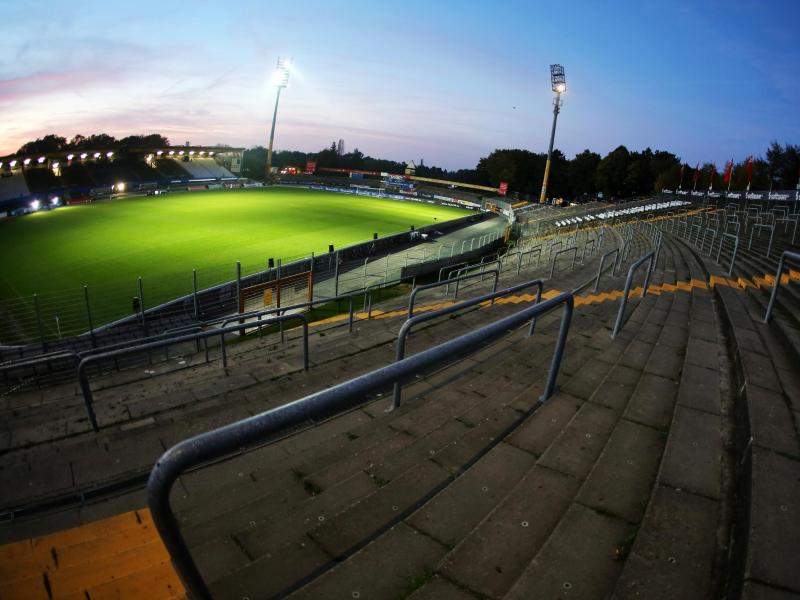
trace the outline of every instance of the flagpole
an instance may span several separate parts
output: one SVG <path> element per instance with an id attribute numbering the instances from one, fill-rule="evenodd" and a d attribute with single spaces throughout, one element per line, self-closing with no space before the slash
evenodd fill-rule
<path id="1" fill-rule="evenodd" d="M 732 159 L 728 168 L 727 177 L 728 175 L 728 184 L 727 191 L 730 192 L 731 185 L 732 181 L 732 177 L 733 173 L 732 174 L 733 166 L 733 159 Z"/>

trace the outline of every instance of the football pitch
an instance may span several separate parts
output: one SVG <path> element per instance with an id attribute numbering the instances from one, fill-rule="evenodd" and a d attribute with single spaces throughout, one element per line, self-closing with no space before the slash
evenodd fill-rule
<path id="1" fill-rule="evenodd" d="M 62 323 L 70 312 L 81 313 L 83 286 L 88 285 L 98 324 L 130 313 L 131 298 L 138 295 L 138 276 L 143 278 L 145 304 L 149 307 L 192 292 L 191 271 L 197 268 L 199 289 L 235 279 L 235 261 L 241 261 L 243 275 L 265 269 L 269 257 L 284 261 L 327 252 L 329 243 L 338 248 L 371 239 L 374 231 L 382 236 L 464 216 L 471 211 L 423 203 L 397 201 L 302 189 L 274 188 L 180 193 L 99 202 L 89 205 L 73 206 L 0 221 L 0 251 L 3 257 L 0 283 L 0 319 L 14 318 L 12 307 L 24 303 L 30 313 L 33 293 L 38 295 L 50 332 L 59 301 L 63 297 Z"/>

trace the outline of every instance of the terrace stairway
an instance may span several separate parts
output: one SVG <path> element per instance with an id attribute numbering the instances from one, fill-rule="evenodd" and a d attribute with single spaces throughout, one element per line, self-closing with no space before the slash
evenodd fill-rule
<path id="1" fill-rule="evenodd" d="M 614 340 L 610 336 L 618 304 L 584 292 L 579 298 L 555 395 L 545 402 L 538 401 L 559 322 L 555 313 L 539 319 L 532 338 L 522 329 L 448 367 L 420 375 L 404 386 L 402 407 L 387 413 L 388 394 L 373 398 L 356 409 L 259 448 L 185 475 L 173 491 L 172 502 L 194 557 L 215 598 L 269 597 L 318 598 L 630 598 L 795 597 L 790 540 L 797 539 L 796 488 L 783 413 L 751 444 L 755 488 L 739 481 L 737 467 L 741 434 L 737 400 L 742 361 L 729 315 L 741 291 L 695 284 L 708 281 L 708 266 L 682 241 L 667 235 L 648 296 L 631 298 L 624 329 Z M 192 366 L 192 400 L 180 401 L 187 379 L 175 375 L 106 390 L 109 407 L 100 422 L 111 423 L 120 405 L 146 407 L 131 424 L 151 418 L 155 421 L 123 433 L 117 425 L 16 451 L 30 467 L 50 443 L 75 456 L 90 456 L 91 444 L 110 444 L 106 474 L 120 471 L 119 457 L 132 470 L 151 463 L 159 446 L 323 388 L 391 361 L 395 333 L 404 316 L 360 323 L 357 337 L 335 329 L 312 341 L 312 371 L 298 372 L 296 340 L 275 348 L 272 367 L 263 363 L 263 343 L 247 342 L 233 352 L 230 390 L 220 392 L 220 376 L 209 366 Z M 410 339 L 411 354 L 515 310 L 514 303 L 497 304 L 416 329 Z M 153 554 L 146 567 L 155 579 L 150 593 L 179 594 L 162 552 Z M 59 589 L 58 563 L 48 568 L 53 592 L 99 598 L 102 590 L 70 582 Z M 96 505 L 93 516 L 143 506 L 140 492 Z M 13 589 L 42 594 L 41 576 L 2 580 L 0 598 Z M 585 281 L 590 267 L 556 279 L 559 289 L 570 289 Z M 53 528 L 53 522 L 22 521 L 7 537 Z M 747 549 L 742 552 L 739 507 L 750 511 Z M 774 517 L 774 503 L 793 490 L 785 512 Z M 644 253 L 651 242 L 636 236 L 633 255 Z M 784 561 L 763 545 L 774 535 Z M 750 502 L 735 502 L 740 485 L 750 490 Z M 749 568 L 743 579 L 737 568 L 738 556 L 745 556 Z M 621 278 L 608 278 L 603 290 L 621 289 Z M 66 510 L 61 527 L 82 517 Z M 781 482 L 762 482 L 775 474 Z"/>

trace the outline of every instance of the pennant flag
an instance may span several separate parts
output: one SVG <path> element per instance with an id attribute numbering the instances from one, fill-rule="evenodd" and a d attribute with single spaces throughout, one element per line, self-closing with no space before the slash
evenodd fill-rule
<path id="1" fill-rule="evenodd" d="M 723 178 L 723 182 L 725 183 L 729 183 L 731 179 L 733 166 L 733 160 L 732 158 L 730 162 L 726 164 L 726 169 Z"/>
<path id="2" fill-rule="evenodd" d="M 694 172 L 693 178 L 693 182 L 696 183 L 699 177 L 699 161 L 696 165 Z"/>
<path id="3" fill-rule="evenodd" d="M 711 167 L 710 168 L 710 180 L 709 189 L 713 189 L 713 185 L 716 175 L 716 168 L 715 164 L 712 163 Z"/>
<path id="4" fill-rule="evenodd" d="M 746 165 L 748 188 L 752 181 L 753 167 L 753 157 L 752 155 L 748 157 Z"/>

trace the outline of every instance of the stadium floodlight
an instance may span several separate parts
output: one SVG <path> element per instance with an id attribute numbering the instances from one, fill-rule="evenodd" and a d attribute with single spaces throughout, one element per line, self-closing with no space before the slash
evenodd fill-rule
<path id="1" fill-rule="evenodd" d="M 1 169 L 4 163 L 2 162 L 4 161 L 0 161 L 0 167 Z"/>
<path id="2" fill-rule="evenodd" d="M 23 165 L 27 166 L 28 165 L 30 164 L 31 160 L 30 158 L 25 158 L 23 161 Z"/>
<path id="3" fill-rule="evenodd" d="M 46 158 L 47 157 L 42 156 L 37 159 L 38 164 L 41 164 L 45 162 Z"/>
<path id="4" fill-rule="evenodd" d="M 51 165 L 51 166 L 53 169 L 57 169 L 60 165 L 61 164 L 57 161 L 54 161 Z"/>
<path id="5" fill-rule="evenodd" d="M 202 156 L 206 153 L 204 151 L 200 151 L 199 154 L 201 156 Z"/>
<path id="6" fill-rule="evenodd" d="M 184 151 L 182 150 L 178 152 L 178 155 L 182 156 L 184 155 Z"/>
<path id="7" fill-rule="evenodd" d="M 546 199 L 547 188 L 551 163 L 557 119 L 561 105 L 561 94 L 565 92 L 566 86 L 564 67 L 558 64 L 550 65 L 551 79 L 551 86 L 552 90 L 555 94 L 553 115 L 553 121 L 549 146 L 542 187 L 540 197 L 540 203 L 543 204 Z"/>
<path id="8" fill-rule="evenodd" d="M 158 150 L 156 153 L 157 156 L 162 156 L 163 152 L 162 150 Z"/>
<path id="9" fill-rule="evenodd" d="M 278 57 L 276 69 L 273 74 L 271 84 L 277 88 L 276 97 L 271 128 L 267 155 L 266 170 L 266 174 L 267 180 L 270 180 L 272 175 L 272 163 L 273 145 L 277 114 L 281 91 L 288 86 L 291 67 L 291 60 Z"/>
<path id="10" fill-rule="evenodd" d="M 87 158 L 88 154 L 87 153 L 83 153 L 80 155 L 80 159 L 83 160 Z"/>
<path id="11" fill-rule="evenodd" d="M 118 183 L 114 186 L 117 192 L 124 192 L 126 188 L 126 184 L 123 182 L 119 182 L 121 183 Z"/>
<path id="12" fill-rule="evenodd" d="M 53 206 L 57 206 L 59 203 L 60 198 L 56 196 L 51 199 L 51 205 Z"/>
<path id="13" fill-rule="evenodd" d="M 213 151 L 209 151 L 209 156 L 212 156 L 216 153 Z"/>
<path id="14" fill-rule="evenodd" d="M 96 158 L 100 158 L 101 154 L 100 152 L 96 152 L 93 154 L 93 158 L 98 159 Z"/>
<path id="15" fill-rule="evenodd" d="M 17 160 L 11 160 L 9 163 L 9 167 L 12 168 L 16 166 L 17 162 Z"/>
<path id="16" fill-rule="evenodd" d="M 34 200 L 30 202 L 29 207 L 34 211 L 38 211 L 41 205 L 40 201 L 38 199 L 34 199 Z"/>
<path id="17" fill-rule="evenodd" d="M 175 153 L 175 151 L 174 150 L 170 150 L 168 153 L 169 156 L 173 156 Z"/>
<path id="18" fill-rule="evenodd" d="M 110 151 L 106 153 L 106 157 L 109 158 L 111 158 L 114 154 L 114 152 L 112 151 Z"/>
<path id="19" fill-rule="evenodd" d="M 189 151 L 189 155 L 191 156 L 195 154 L 195 151 L 191 150 L 193 151 Z"/>
<path id="20" fill-rule="evenodd" d="M 67 158 L 68 161 L 72 161 L 74 157 L 74 154 L 68 154 L 66 158 Z"/>

